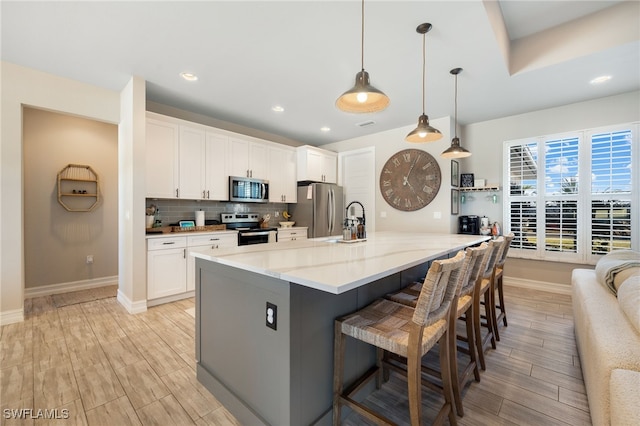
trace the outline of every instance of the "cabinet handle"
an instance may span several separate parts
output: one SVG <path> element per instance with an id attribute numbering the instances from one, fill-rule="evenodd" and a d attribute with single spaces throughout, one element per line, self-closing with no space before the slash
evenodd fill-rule
<path id="1" fill-rule="evenodd" d="M 183 249 L 183 258 L 187 259 L 186 258 L 186 249 Z"/>
<path id="2" fill-rule="evenodd" d="M 204 189 L 202 192 L 202 198 L 206 198 L 206 192 Z"/>
<path id="3" fill-rule="evenodd" d="M 161 244 L 166 245 L 172 245 L 176 243 L 174 242 L 164 242 Z"/>
<path id="4" fill-rule="evenodd" d="M 218 241 L 221 239 L 217 238 L 211 238 L 210 241 Z"/>
<path id="5" fill-rule="evenodd" d="M 179 198 L 179 188 L 177 188 L 176 191 L 176 198 Z"/>
<path id="6" fill-rule="evenodd" d="M 250 177 L 250 171 L 248 168 L 246 171 L 246 177 Z"/>
<path id="7" fill-rule="evenodd" d="M 210 197 L 210 191 L 209 190 L 205 191 L 207 192 L 207 199 L 211 198 Z"/>

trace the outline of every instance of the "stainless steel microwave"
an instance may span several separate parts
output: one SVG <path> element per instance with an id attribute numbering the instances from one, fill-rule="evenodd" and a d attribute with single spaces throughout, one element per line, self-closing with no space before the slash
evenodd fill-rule
<path id="1" fill-rule="evenodd" d="M 229 178 L 229 201 L 240 202 L 261 202 L 265 203 L 269 201 L 269 182 L 266 180 L 243 177 L 231 176 Z"/>

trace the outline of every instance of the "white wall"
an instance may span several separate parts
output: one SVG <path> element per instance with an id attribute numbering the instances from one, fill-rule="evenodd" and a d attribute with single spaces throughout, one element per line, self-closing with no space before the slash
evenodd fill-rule
<path id="1" fill-rule="evenodd" d="M 1 81 L 2 93 L 0 117 L 0 233 L 1 237 L 0 250 L 0 324 L 23 320 L 24 272 L 23 211 L 23 182 L 22 109 L 23 105 L 81 116 L 110 123 L 119 123 L 120 97 L 119 93 L 78 82 L 54 76 L 5 62 L 1 62 Z"/>
<path id="2" fill-rule="evenodd" d="M 640 92 L 636 91 L 614 96 L 578 103 L 467 125 L 462 132 L 462 144 L 473 153 L 471 157 L 460 160 L 461 172 L 469 172 L 492 183 L 497 182 L 502 186 L 502 150 L 504 141 L 593 128 L 616 124 L 634 122 L 640 120 Z M 571 270 L 580 267 L 591 268 L 593 266 L 518 259 L 511 259 L 505 275 L 514 280 L 533 280 L 545 283 L 570 285 Z M 463 214 L 485 214 L 492 220 L 503 222 L 503 195 L 501 191 L 498 204 L 494 205 L 482 198 L 485 193 L 474 193 L 476 200 L 466 203 L 461 210 Z"/>
<path id="3" fill-rule="evenodd" d="M 450 161 L 440 157 L 440 153 L 450 146 L 451 138 L 450 126 L 451 122 L 450 116 L 438 119 L 430 120 L 430 124 L 441 131 L 444 136 L 439 141 L 421 144 L 410 143 L 405 141 L 405 136 L 415 128 L 417 122 L 404 127 L 334 143 L 322 145 L 322 148 L 338 152 L 348 151 L 367 147 L 375 146 L 375 208 L 366 207 L 367 211 L 375 211 L 375 230 L 380 231 L 390 230 L 403 231 L 442 232 L 456 232 L 457 216 L 450 215 Z M 432 155 L 438 162 L 441 171 L 442 181 L 440 189 L 434 200 L 427 206 L 417 211 L 407 212 L 397 210 L 386 203 L 380 194 L 379 181 L 380 173 L 385 162 L 395 153 L 401 150 L 412 148 L 421 149 Z M 438 213 L 441 218 L 434 218 Z"/>

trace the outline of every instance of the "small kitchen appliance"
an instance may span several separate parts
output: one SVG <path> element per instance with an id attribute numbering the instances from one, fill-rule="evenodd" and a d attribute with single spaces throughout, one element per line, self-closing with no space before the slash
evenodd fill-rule
<path id="1" fill-rule="evenodd" d="M 238 231 L 238 246 L 277 242 L 277 228 L 273 227 L 261 227 L 261 218 L 259 214 L 255 213 L 221 213 L 221 222 L 226 225 L 226 229 Z"/>
<path id="2" fill-rule="evenodd" d="M 459 227 L 458 234 L 467 234 L 478 235 L 480 230 L 480 218 L 476 215 L 471 215 L 467 216 L 459 216 Z"/>
<path id="3" fill-rule="evenodd" d="M 229 201 L 238 202 L 248 202 L 265 203 L 269 201 L 269 182 L 266 180 L 242 177 L 230 176 L 229 179 Z"/>

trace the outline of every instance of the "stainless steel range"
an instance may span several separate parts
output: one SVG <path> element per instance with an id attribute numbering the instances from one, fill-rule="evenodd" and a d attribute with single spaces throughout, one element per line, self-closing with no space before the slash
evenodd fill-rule
<path id="1" fill-rule="evenodd" d="M 246 245 L 277 242 L 277 228 L 273 227 L 262 228 L 260 225 L 260 215 L 256 213 L 221 213 L 221 222 L 226 225 L 227 229 L 238 230 L 238 245 Z"/>

